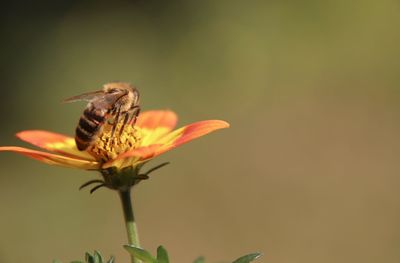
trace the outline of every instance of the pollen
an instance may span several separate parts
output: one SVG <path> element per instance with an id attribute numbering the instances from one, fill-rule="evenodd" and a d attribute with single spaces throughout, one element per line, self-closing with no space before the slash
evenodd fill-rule
<path id="1" fill-rule="evenodd" d="M 121 133 L 122 122 L 117 124 L 113 135 L 112 133 L 113 125 L 107 123 L 103 125 L 101 132 L 93 143 L 88 149 L 89 153 L 98 160 L 104 162 L 115 159 L 119 155 L 126 152 L 134 149 L 138 147 L 141 143 L 141 132 L 136 128 L 131 125 L 126 125 Z"/>

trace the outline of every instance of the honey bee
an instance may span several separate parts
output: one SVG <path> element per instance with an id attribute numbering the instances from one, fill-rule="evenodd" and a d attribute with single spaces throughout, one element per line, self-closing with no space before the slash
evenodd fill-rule
<path id="1" fill-rule="evenodd" d="M 80 118 L 75 131 L 75 140 L 77 147 L 80 151 L 86 150 L 96 139 L 99 134 L 101 133 L 103 125 L 107 122 L 112 125 L 111 139 L 113 138 L 117 125 L 122 120 L 122 125 L 119 131 L 120 135 L 122 133 L 126 124 L 134 124 L 140 111 L 139 100 L 139 91 L 129 83 L 119 82 L 106 83 L 101 90 L 85 93 L 65 99 L 64 102 L 88 101 L 88 103 Z"/>

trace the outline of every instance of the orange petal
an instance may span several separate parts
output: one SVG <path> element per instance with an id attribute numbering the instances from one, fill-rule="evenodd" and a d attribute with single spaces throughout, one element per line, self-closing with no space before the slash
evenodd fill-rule
<path id="1" fill-rule="evenodd" d="M 173 111 L 165 110 L 155 110 L 153 111 L 146 111 L 141 113 L 138 118 L 135 124 L 135 126 L 137 126 L 141 128 L 149 129 L 153 129 L 157 128 L 162 127 L 168 128 L 170 132 L 176 125 L 177 121 L 177 116 Z"/>
<path id="2" fill-rule="evenodd" d="M 153 145 L 142 147 L 137 148 L 119 155 L 117 158 L 108 162 L 103 165 L 103 168 L 108 168 L 114 166 L 118 168 L 122 168 L 128 166 L 134 166 L 134 165 L 139 163 L 143 160 L 151 159 L 155 154 L 158 148 L 159 148 L 163 145 L 157 144 L 153 144 Z"/>
<path id="3" fill-rule="evenodd" d="M 220 120 L 207 120 L 198 122 L 188 125 L 176 130 L 162 138 L 155 143 L 162 144 L 162 146 L 156 150 L 155 156 L 159 155 L 183 144 L 212 132 L 220 129 L 227 128 L 230 126 L 227 122 Z"/>
<path id="4" fill-rule="evenodd" d="M 37 151 L 25 148 L 19 147 L 9 146 L 4 147 L 0 147 L 0 151 L 9 151 L 17 153 L 29 157 L 47 164 L 53 165 L 57 165 L 67 167 L 77 168 L 91 170 L 99 169 L 100 164 L 98 162 L 75 158 L 59 155 L 49 153 L 45 152 Z"/>
<path id="5" fill-rule="evenodd" d="M 28 131 L 23 131 L 16 134 L 18 138 L 31 144 L 44 149 L 60 153 L 64 155 L 68 155 L 72 157 L 77 157 L 82 158 L 88 160 L 94 160 L 94 158 L 88 153 L 84 151 L 79 151 L 76 146 L 74 138 L 60 134 L 46 131 L 38 130 L 26 130 Z"/>
<path id="6" fill-rule="evenodd" d="M 128 152 L 121 154 L 115 159 L 123 159 L 129 157 L 138 157 L 141 159 L 147 159 L 152 157 L 158 148 L 159 148 L 163 145 L 158 144 L 154 144 L 149 146 L 137 148 Z"/>
<path id="7" fill-rule="evenodd" d="M 138 148 L 120 155 L 114 160 L 105 164 L 106 167 L 115 166 L 121 168 L 127 166 L 136 164 L 155 157 L 180 145 L 202 136 L 219 129 L 230 127 L 227 122 L 219 120 L 209 120 L 207 121 L 202 121 L 185 126 L 170 133 L 165 136 L 156 142 L 156 144 Z"/>
<path id="8" fill-rule="evenodd" d="M 160 138 L 168 133 L 176 126 L 177 120 L 177 116 L 174 112 L 166 110 L 164 111 L 160 110 L 158 111 L 147 111 L 140 114 L 136 123 L 135 127 L 139 128 L 141 135 L 142 140 L 141 141 L 141 146 L 143 147 L 148 146 L 152 144 Z"/>

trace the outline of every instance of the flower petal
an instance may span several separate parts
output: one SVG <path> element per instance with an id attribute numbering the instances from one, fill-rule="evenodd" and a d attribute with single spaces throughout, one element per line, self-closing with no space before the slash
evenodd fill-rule
<path id="1" fill-rule="evenodd" d="M 157 140 L 163 136 L 168 133 L 176 126 L 177 120 L 177 116 L 174 112 L 166 110 L 165 111 L 159 110 L 157 111 L 147 111 L 140 114 L 136 123 L 135 122 L 135 127 L 139 128 L 141 135 L 142 140 L 141 142 L 141 146 L 147 146 L 153 144 L 153 142 Z"/>
<path id="2" fill-rule="evenodd" d="M 135 126 L 137 126 L 141 128 L 151 129 L 151 130 L 159 127 L 163 127 L 167 128 L 171 130 L 176 126 L 177 120 L 177 116 L 173 111 L 167 110 L 155 110 L 153 111 L 146 111 L 141 113 L 138 118 L 135 124 Z"/>
<path id="3" fill-rule="evenodd" d="M 127 166 L 133 166 L 143 161 L 143 160 L 147 160 L 152 158 L 156 152 L 158 148 L 159 148 L 163 145 L 157 144 L 153 144 L 153 145 L 142 147 L 137 148 L 128 152 L 121 154 L 116 158 L 113 160 L 111 160 L 103 165 L 102 168 L 116 167 L 120 169 L 121 169 Z"/>
<path id="4" fill-rule="evenodd" d="M 176 130 L 165 136 L 155 143 L 164 145 L 157 149 L 155 155 L 156 156 L 183 144 L 212 132 L 220 129 L 227 128 L 230 126 L 227 122 L 220 120 L 208 120 L 204 121 L 201 121 L 188 125 Z"/>
<path id="5" fill-rule="evenodd" d="M 26 130 L 28 131 L 23 131 L 16 134 L 18 138 L 31 144 L 36 146 L 47 150 L 56 152 L 73 157 L 77 157 L 88 160 L 95 160 L 90 154 L 85 151 L 79 151 L 76 146 L 74 138 L 64 135 L 56 133 L 40 130 Z"/>
<path id="6" fill-rule="evenodd" d="M 98 162 L 75 158 L 44 152 L 29 149 L 20 147 L 8 146 L 0 147 L 0 151 L 9 151 L 17 153 L 29 157 L 47 164 L 53 165 L 57 165 L 67 167 L 84 169 L 89 170 L 94 170 L 99 169 L 100 165 Z"/>
<path id="7" fill-rule="evenodd" d="M 148 160 L 157 156 L 180 145 L 207 134 L 216 130 L 229 127 L 229 124 L 227 122 L 219 120 L 208 120 L 198 122 L 185 126 L 170 133 L 160 139 L 154 144 L 145 147 L 141 147 L 128 152 L 124 153 L 120 155 L 114 160 L 105 164 L 107 167 L 114 166 L 121 168 L 130 165 L 134 165 L 143 161 Z M 131 159 L 127 162 L 128 159 L 134 157 L 136 158 Z"/>

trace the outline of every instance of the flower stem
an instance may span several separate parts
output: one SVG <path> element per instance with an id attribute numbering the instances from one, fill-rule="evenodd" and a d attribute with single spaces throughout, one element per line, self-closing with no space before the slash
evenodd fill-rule
<path id="1" fill-rule="evenodd" d="M 129 245 L 132 245 L 136 247 L 140 247 L 138 233 L 136 224 L 132 207 L 131 197 L 130 193 L 130 189 L 128 190 L 123 190 L 119 191 L 119 193 L 121 201 L 124 214 L 126 229 L 128 237 L 128 241 Z M 140 260 L 137 259 L 133 256 L 131 256 L 131 263 L 140 263 Z"/>

